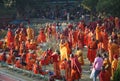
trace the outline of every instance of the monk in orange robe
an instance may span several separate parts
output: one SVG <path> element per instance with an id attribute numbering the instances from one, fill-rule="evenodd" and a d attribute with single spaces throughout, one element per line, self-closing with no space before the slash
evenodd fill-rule
<path id="1" fill-rule="evenodd" d="M 7 56 L 6 58 L 6 53 L 4 51 L 0 56 L 0 61 L 5 62 L 6 62 Z"/>
<path id="2" fill-rule="evenodd" d="M 14 37 L 12 32 L 10 28 L 9 27 L 7 34 L 7 47 L 10 48 L 10 44 L 14 42 Z"/>
<path id="3" fill-rule="evenodd" d="M 118 29 L 120 27 L 119 22 L 120 24 L 120 21 L 118 17 L 115 17 L 115 27 Z"/>
<path id="4" fill-rule="evenodd" d="M 91 64 L 92 63 L 93 63 L 96 56 L 97 47 L 97 43 L 95 39 L 93 37 L 92 40 L 89 44 L 88 48 L 88 52 L 87 56 Z"/>
<path id="5" fill-rule="evenodd" d="M 15 67 L 20 68 L 22 68 L 22 65 L 20 59 L 17 59 L 15 63 Z"/>
<path id="6" fill-rule="evenodd" d="M 28 49 L 32 50 L 36 50 L 37 49 L 37 45 L 35 41 L 36 40 L 31 39 L 29 43 L 27 43 L 27 45 Z"/>
<path id="7" fill-rule="evenodd" d="M 20 44 L 22 41 L 26 41 L 26 39 L 27 39 L 25 34 L 24 33 L 22 29 L 19 34 L 19 40 Z"/>
<path id="8" fill-rule="evenodd" d="M 102 41 L 103 39 L 102 44 L 102 49 L 105 49 L 103 50 L 108 51 L 108 36 L 106 31 L 105 30 L 101 33 L 102 37 Z"/>
<path id="9" fill-rule="evenodd" d="M 80 22 L 78 26 L 83 32 L 85 29 L 84 22 Z"/>
<path id="10" fill-rule="evenodd" d="M 100 41 L 101 42 L 102 41 L 101 36 L 101 32 L 99 24 L 97 24 L 97 26 L 95 30 L 96 36 L 96 40 Z"/>
<path id="11" fill-rule="evenodd" d="M 114 76 L 114 73 L 116 70 L 118 66 L 118 56 L 116 55 L 114 55 L 114 60 L 112 62 L 111 66 L 112 70 L 111 68 L 112 76 L 112 80 Z"/>
<path id="12" fill-rule="evenodd" d="M 30 57 L 28 61 L 30 62 L 27 62 L 27 70 L 32 70 L 33 69 L 33 65 L 35 62 L 35 60 L 31 58 Z"/>
<path id="13" fill-rule="evenodd" d="M 65 66 L 65 77 L 66 81 L 72 81 L 71 74 L 71 62 L 72 61 L 68 60 Z"/>
<path id="14" fill-rule="evenodd" d="M 104 56 L 103 65 L 106 71 L 107 70 L 109 74 L 110 77 L 111 75 L 111 65 L 109 59 L 106 54 Z"/>
<path id="15" fill-rule="evenodd" d="M 81 31 L 79 31 L 77 35 L 78 38 L 77 47 L 82 48 L 84 47 L 84 33 Z"/>
<path id="16" fill-rule="evenodd" d="M 49 79 L 49 81 L 55 81 L 55 79 L 60 79 L 61 81 L 62 78 L 60 70 L 60 57 L 58 52 L 56 51 L 51 55 L 51 59 L 53 63 L 54 71 L 54 75 L 51 75 Z"/>
<path id="17" fill-rule="evenodd" d="M 74 48 L 77 46 L 78 40 L 78 34 L 79 30 L 77 28 L 75 31 L 74 29 L 73 36 L 73 43 L 72 44 Z"/>
<path id="18" fill-rule="evenodd" d="M 81 65 L 78 60 L 78 58 L 73 56 L 73 53 L 70 57 L 71 65 L 71 79 L 72 81 L 77 80 L 79 80 L 81 77 L 82 72 Z"/>
<path id="19" fill-rule="evenodd" d="M 51 55 L 52 63 L 53 61 L 54 71 L 54 75 L 59 77 L 60 75 L 60 70 L 59 66 L 60 62 L 58 61 L 60 61 L 60 57 L 57 52 L 55 52 Z"/>
<path id="20" fill-rule="evenodd" d="M 34 30 L 28 26 L 28 28 L 26 30 L 27 35 L 27 39 L 31 39 L 29 40 L 34 39 Z"/>
<path id="21" fill-rule="evenodd" d="M 15 50 L 19 50 L 19 45 L 20 47 L 19 40 L 19 35 L 17 31 L 14 38 L 14 42 Z"/>
<path id="22" fill-rule="evenodd" d="M 68 60 L 70 52 L 70 50 L 68 42 L 64 40 L 61 40 L 60 45 L 60 52 L 61 56 L 59 57 L 61 57 L 61 61 L 64 61 L 62 60 L 67 59 Z"/>
<path id="23" fill-rule="evenodd" d="M 111 64 L 113 60 L 113 56 L 116 55 L 114 54 L 119 55 L 119 47 L 115 42 L 114 40 L 114 42 L 110 41 L 108 45 L 109 58 Z"/>
<path id="24" fill-rule="evenodd" d="M 7 57 L 6 63 L 9 64 L 13 64 L 15 59 L 15 56 L 13 55 L 8 54 L 10 55 Z"/>
<path id="25" fill-rule="evenodd" d="M 89 30 L 86 26 L 84 33 L 84 45 L 88 45 L 87 41 L 88 42 L 87 40 L 89 31 Z"/>
<path id="26" fill-rule="evenodd" d="M 37 39 L 37 42 L 40 43 L 46 42 L 46 36 L 44 32 L 44 29 L 41 29 Z"/>
<path id="27" fill-rule="evenodd" d="M 25 45 L 25 43 L 23 42 L 21 42 L 19 50 L 19 55 L 23 55 L 21 54 L 26 50 Z"/>
<path id="28" fill-rule="evenodd" d="M 36 61 L 33 65 L 33 73 L 36 74 L 41 74 L 44 75 L 49 73 L 44 71 L 43 71 L 41 66 L 40 66 L 38 61 Z"/>
<path id="29" fill-rule="evenodd" d="M 72 46 L 73 48 L 74 44 L 73 46 L 74 41 L 73 32 L 74 31 L 69 29 L 68 39 Z"/>

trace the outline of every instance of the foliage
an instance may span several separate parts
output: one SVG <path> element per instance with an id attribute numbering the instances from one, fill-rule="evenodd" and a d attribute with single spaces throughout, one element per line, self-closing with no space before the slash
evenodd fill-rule
<path id="1" fill-rule="evenodd" d="M 114 74 L 113 81 L 120 81 L 120 63 L 119 61 L 118 67 Z"/>
<path id="2" fill-rule="evenodd" d="M 120 0 L 83 0 L 82 3 L 82 5 L 85 5 L 82 7 L 87 7 L 85 8 L 90 9 L 90 11 L 94 12 L 92 11 L 96 12 L 94 11 L 100 12 L 104 12 L 108 14 L 110 14 L 114 16 L 119 16 L 120 18 L 120 13 L 119 8 L 120 10 L 120 3 L 119 5 L 120 1 Z"/>

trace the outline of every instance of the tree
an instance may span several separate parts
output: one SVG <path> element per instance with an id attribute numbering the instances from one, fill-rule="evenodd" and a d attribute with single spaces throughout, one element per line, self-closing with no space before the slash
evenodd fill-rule
<path id="1" fill-rule="evenodd" d="M 120 6 L 119 2 L 120 4 L 120 0 L 83 0 L 82 3 L 83 7 L 87 9 L 88 10 L 94 12 L 92 11 L 97 11 L 98 13 L 101 12 L 105 12 L 107 14 L 111 14 L 113 16 L 119 16 L 120 18 L 120 11 L 119 13 Z"/>
<path id="2" fill-rule="evenodd" d="M 98 2 L 98 0 L 83 0 L 82 3 L 81 3 L 84 8 L 90 11 L 95 11 L 96 10 L 96 6 Z"/>
<path id="3" fill-rule="evenodd" d="M 17 18 L 23 18 L 24 16 L 25 11 L 29 8 L 32 10 L 36 5 L 42 5 L 43 3 L 47 1 L 48 0 L 3 0 L 4 7 L 8 8 L 12 8 L 16 9 Z M 26 10 L 26 8 L 27 8 L 27 9 Z"/>

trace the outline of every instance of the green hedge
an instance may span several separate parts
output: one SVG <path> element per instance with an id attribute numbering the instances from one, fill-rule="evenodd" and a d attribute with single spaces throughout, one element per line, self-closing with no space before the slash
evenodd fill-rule
<path id="1" fill-rule="evenodd" d="M 119 61 L 118 67 L 114 74 L 113 81 L 120 81 L 120 63 Z"/>

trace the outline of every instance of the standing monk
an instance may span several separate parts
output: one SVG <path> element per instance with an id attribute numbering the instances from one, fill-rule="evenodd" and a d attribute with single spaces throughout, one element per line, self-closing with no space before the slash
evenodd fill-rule
<path id="1" fill-rule="evenodd" d="M 14 42 L 14 37 L 12 32 L 10 28 L 8 28 L 7 37 L 7 47 L 10 48 L 10 44 Z"/>
<path id="2" fill-rule="evenodd" d="M 70 50 L 68 42 L 64 40 L 61 40 L 60 44 L 60 48 L 61 60 L 62 62 L 65 58 L 66 59 L 68 60 L 70 52 Z"/>
<path id="3" fill-rule="evenodd" d="M 33 39 L 34 39 L 34 30 L 28 26 L 28 28 L 26 30 L 27 34 L 27 38 L 28 40 Z"/>
<path id="4" fill-rule="evenodd" d="M 97 43 L 95 39 L 93 37 L 92 40 L 88 45 L 88 52 L 87 56 L 91 64 L 93 63 L 96 56 L 97 47 Z"/>
<path id="5" fill-rule="evenodd" d="M 37 42 L 40 43 L 46 42 L 46 36 L 44 32 L 44 29 L 41 29 L 37 39 Z"/>
<path id="6" fill-rule="evenodd" d="M 78 81 L 79 81 L 80 77 L 81 78 L 82 71 L 81 66 L 81 64 L 79 62 L 77 57 L 75 57 L 72 53 L 70 57 L 71 63 L 71 81 L 79 80 Z"/>
<path id="7" fill-rule="evenodd" d="M 99 24 L 97 24 L 97 26 L 95 30 L 96 36 L 96 40 L 101 42 L 101 30 Z"/>

